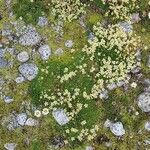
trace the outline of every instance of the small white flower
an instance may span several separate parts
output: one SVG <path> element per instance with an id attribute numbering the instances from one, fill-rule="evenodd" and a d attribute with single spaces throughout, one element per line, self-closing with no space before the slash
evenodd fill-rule
<path id="1" fill-rule="evenodd" d="M 48 108 L 44 108 L 42 111 L 42 114 L 45 115 L 49 114 L 49 109 Z"/>
<path id="2" fill-rule="evenodd" d="M 136 88 L 137 87 L 137 83 L 136 82 L 132 82 L 131 85 L 131 87 Z"/>
<path id="3" fill-rule="evenodd" d="M 150 11 L 148 14 L 148 18 L 150 19 Z"/>
<path id="4" fill-rule="evenodd" d="M 41 116 L 41 111 L 37 110 L 34 111 L 34 116 L 39 117 Z"/>
<path id="5" fill-rule="evenodd" d="M 30 0 L 30 2 L 34 2 L 34 0 Z"/>

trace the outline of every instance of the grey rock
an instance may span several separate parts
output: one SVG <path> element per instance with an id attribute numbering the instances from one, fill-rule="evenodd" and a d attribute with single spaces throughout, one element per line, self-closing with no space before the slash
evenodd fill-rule
<path id="1" fill-rule="evenodd" d="M 150 121 L 149 121 L 145 123 L 145 130 L 150 131 Z"/>
<path id="2" fill-rule="evenodd" d="M 41 38 L 37 32 L 36 32 L 35 28 L 34 28 L 30 26 L 28 26 L 23 34 L 21 35 L 19 39 L 19 43 L 24 46 L 31 46 L 35 45 L 40 42 Z"/>
<path id="3" fill-rule="evenodd" d="M 6 49 L 0 48 L 0 57 L 4 57 L 4 55 L 6 51 Z"/>
<path id="4" fill-rule="evenodd" d="M 100 92 L 99 97 L 102 99 L 108 99 L 109 95 L 108 97 L 108 90 L 104 90 Z"/>
<path id="5" fill-rule="evenodd" d="M 85 150 L 93 150 L 95 149 L 91 146 L 87 146 Z"/>
<path id="6" fill-rule="evenodd" d="M 88 36 L 88 40 L 94 40 L 95 35 L 94 34 L 93 32 L 90 32 Z"/>
<path id="7" fill-rule="evenodd" d="M 8 104 L 14 101 L 14 99 L 10 96 L 5 96 L 4 98 L 4 102 Z"/>
<path id="8" fill-rule="evenodd" d="M 25 81 L 25 78 L 21 75 L 19 76 L 15 79 L 16 83 L 21 83 Z"/>
<path id="9" fill-rule="evenodd" d="M 36 65 L 31 63 L 25 63 L 19 66 L 19 71 L 26 79 L 30 81 L 34 79 L 37 75 L 38 73 L 38 69 Z"/>
<path id="10" fill-rule="evenodd" d="M 150 86 L 150 79 L 144 79 L 144 83 L 149 86 Z"/>
<path id="11" fill-rule="evenodd" d="M 141 110 L 145 112 L 150 112 L 150 93 L 148 92 L 144 92 L 139 95 L 137 101 L 138 99 L 138 105 Z"/>
<path id="12" fill-rule="evenodd" d="M 24 62 L 28 61 L 29 60 L 29 56 L 27 52 L 25 51 L 21 51 L 23 52 L 20 52 L 17 56 L 18 61 L 23 63 Z"/>
<path id="13" fill-rule="evenodd" d="M 39 16 L 38 25 L 41 27 L 46 26 L 48 24 L 48 20 L 45 16 L 41 16 L 40 18 Z"/>
<path id="14" fill-rule="evenodd" d="M 41 56 L 41 59 L 44 60 L 48 60 L 51 54 L 51 50 L 49 46 L 47 45 L 43 45 L 38 49 L 40 50 L 38 50 Z"/>
<path id="15" fill-rule="evenodd" d="M 125 129 L 124 131 L 123 124 L 120 122 L 115 122 L 117 123 L 113 123 L 110 127 L 111 132 L 115 135 L 118 136 L 123 136 L 125 133 Z"/>
<path id="16" fill-rule="evenodd" d="M 20 113 L 22 114 L 18 114 L 16 117 L 16 121 L 17 119 L 18 124 L 22 126 L 26 124 L 25 123 L 27 119 L 27 114 L 25 113 Z"/>
<path id="17" fill-rule="evenodd" d="M 150 55 L 148 58 L 147 66 L 150 67 Z"/>
<path id="18" fill-rule="evenodd" d="M 112 126 L 112 121 L 111 121 L 108 119 L 107 119 L 104 124 L 105 129 L 106 128 L 110 128 L 111 124 Z"/>
<path id="19" fill-rule="evenodd" d="M 28 118 L 26 122 L 25 121 L 25 125 L 30 126 L 36 126 L 40 123 L 38 121 L 32 118 Z"/>
<path id="20" fill-rule="evenodd" d="M 65 113 L 64 110 L 60 109 L 58 109 L 54 111 L 53 110 L 52 114 L 55 119 L 59 125 L 64 125 L 68 123 L 69 121 L 69 119 Z"/>
<path id="21" fill-rule="evenodd" d="M 111 90 L 118 88 L 117 87 L 116 83 L 111 83 L 113 84 L 108 84 L 107 87 L 110 91 Z"/>
<path id="22" fill-rule="evenodd" d="M 150 139 L 146 139 L 148 140 L 144 140 L 144 141 L 146 145 L 150 145 Z"/>
<path id="23" fill-rule="evenodd" d="M 8 61 L 1 57 L 0 58 L 0 69 L 3 68 L 4 68 L 8 66 Z"/>
<path id="24" fill-rule="evenodd" d="M 65 42 L 65 46 L 69 48 L 72 48 L 74 43 L 73 42 L 72 40 L 68 40 Z"/>
<path id="25" fill-rule="evenodd" d="M 119 22 L 120 28 L 121 26 L 124 31 L 125 32 L 130 33 L 128 32 L 132 32 L 133 28 L 133 26 L 127 22 L 120 22 L 120 24 Z"/>
<path id="26" fill-rule="evenodd" d="M 16 148 L 17 144 L 15 143 L 6 143 L 4 146 L 5 149 L 8 150 L 16 150 Z"/>
<path id="27" fill-rule="evenodd" d="M 138 23 L 141 19 L 139 15 L 139 13 L 133 13 L 131 16 L 131 22 L 134 23 Z"/>

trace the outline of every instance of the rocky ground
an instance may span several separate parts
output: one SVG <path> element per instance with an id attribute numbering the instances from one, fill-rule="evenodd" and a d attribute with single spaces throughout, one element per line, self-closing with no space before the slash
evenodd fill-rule
<path id="1" fill-rule="evenodd" d="M 83 143 L 67 144 L 65 140 L 62 126 L 68 123 L 69 119 L 64 110 L 59 108 L 49 112 L 45 109 L 42 113 L 43 115 L 41 118 L 41 111 L 37 111 L 42 105 L 38 106 L 32 101 L 38 101 L 34 96 L 34 99 L 31 92 L 31 88 L 35 83 L 36 79 L 42 80 L 42 76 L 40 76 L 41 70 L 45 63 L 53 64 L 57 60 L 64 62 L 70 62 L 77 48 L 80 50 L 89 39 L 92 40 L 95 36 L 90 29 L 90 26 L 95 24 L 98 21 L 105 23 L 105 21 L 101 13 L 96 11 L 91 8 L 88 10 L 86 16 L 82 16 L 77 20 L 70 23 L 64 23 L 61 19 L 54 23 L 50 16 L 40 16 L 36 25 L 29 24 L 25 24 L 22 18 L 16 19 L 11 7 L 12 2 L 8 0 L 0 2 L 0 87 L 0 149 L 15 150 L 49 150 L 62 148 L 62 150 L 103 150 L 107 149 L 118 150 L 150 150 L 150 119 L 149 115 L 150 111 L 150 36 L 150 28 L 149 30 L 150 21 L 143 23 L 138 12 L 134 13 L 131 19 L 131 23 L 125 22 L 120 22 L 119 24 L 127 34 L 132 31 L 141 36 L 142 44 L 141 48 L 137 50 L 137 59 L 141 66 L 136 68 L 129 73 L 129 82 L 127 83 L 124 81 L 118 83 L 108 84 L 104 90 L 98 94 L 100 100 L 95 102 L 95 107 L 99 112 L 97 120 L 100 128 L 96 137 L 90 142 L 84 141 Z M 51 75 L 48 73 L 47 78 Z M 48 81 L 46 85 L 50 84 Z M 54 71 L 56 66 L 54 65 Z"/>

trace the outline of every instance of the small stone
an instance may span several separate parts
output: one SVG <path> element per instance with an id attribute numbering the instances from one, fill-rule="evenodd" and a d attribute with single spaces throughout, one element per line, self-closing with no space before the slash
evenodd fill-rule
<path id="1" fill-rule="evenodd" d="M 25 121 L 25 125 L 30 126 L 36 126 L 40 123 L 38 121 L 32 118 L 28 118 L 26 122 Z"/>
<path id="2" fill-rule="evenodd" d="M 108 84 L 107 87 L 109 90 L 113 90 L 117 88 L 117 85 L 114 83 L 110 84 Z"/>
<path id="3" fill-rule="evenodd" d="M 130 33 L 128 32 L 132 32 L 133 28 L 133 26 L 127 22 L 120 22 L 120 24 L 119 22 L 120 28 L 121 26 L 124 31 L 125 32 Z"/>
<path id="4" fill-rule="evenodd" d="M 5 103 L 9 104 L 10 103 L 14 101 L 12 97 L 10 96 L 5 96 L 4 99 Z"/>
<path id="5" fill-rule="evenodd" d="M 0 58 L 0 70 L 2 68 L 6 68 L 8 65 L 8 61 L 1 57 Z"/>
<path id="6" fill-rule="evenodd" d="M 25 81 L 25 78 L 22 76 L 20 76 L 15 79 L 16 83 L 21 83 Z"/>
<path id="7" fill-rule="evenodd" d="M 149 121 L 145 123 L 145 130 L 150 131 L 150 121 Z"/>
<path id="8" fill-rule="evenodd" d="M 55 52 L 55 54 L 59 56 L 63 54 L 63 49 L 62 48 L 58 48 Z"/>
<path id="9" fill-rule="evenodd" d="M 145 92 L 141 93 L 138 97 L 138 105 L 141 110 L 145 112 L 150 112 L 150 93 L 148 92 Z"/>
<path id="10" fill-rule="evenodd" d="M 19 66 L 19 71 L 26 79 L 30 81 L 34 79 L 37 75 L 38 73 L 38 69 L 36 65 L 31 63 L 25 63 Z"/>
<path id="11" fill-rule="evenodd" d="M 58 109 L 54 111 L 53 110 L 52 114 L 55 119 L 59 125 L 64 125 L 68 123 L 69 121 L 69 119 L 65 113 L 64 110 L 60 109 Z"/>
<path id="12" fill-rule="evenodd" d="M 91 146 L 87 146 L 86 149 L 87 150 L 93 150 L 95 149 Z"/>
<path id="13" fill-rule="evenodd" d="M 150 145 L 150 139 L 146 139 L 148 140 L 144 140 L 144 141 L 146 145 Z"/>
<path id="14" fill-rule="evenodd" d="M 109 95 L 108 97 L 108 91 L 106 90 L 104 90 L 100 92 L 99 97 L 102 99 L 108 99 Z"/>
<path id="15" fill-rule="evenodd" d="M 6 150 L 15 150 L 17 145 L 16 143 L 6 143 L 4 146 Z"/>
<path id="16" fill-rule="evenodd" d="M 131 22 L 134 23 L 138 23 L 141 19 L 139 15 L 139 13 L 133 13 L 131 16 Z"/>
<path id="17" fill-rule="evenodd" d="M 43 27 L 47 25 L 48 24 L 48 20 L 45 16 L 41 16 L 40 18 L 39 16 L 38 25 L 41 27 Z"/>
<path id="18" fill-rule="evenodd" d="M 118 136 L 123 136 L 125 133 L 125 131 L 121 122 L 115 122 L 117 123 L 113 123 L 110 127 L 111 132 L 115 135 Z"/>
<path id="19" fill-rule="evenodd" d="M 109 119 L 107 119 L 104 124 L 105 129 L 106 128 L 108 128 L 112 125 L 112 121 L 109 120 Z"/>
<path id="20" fill-rule="evenodd" d="M 72 40 L 68 40 L 65 42 L 65 46 L 69 48 L 72 48 L 74 43 L 73 42 Z"/>
<path id="21" fill-rule="evenodd" d="M 92 40 L 90 41 L 94 40 L 94 38 L 95 36 L 93 32 L 90 32 L 88 36 L 88 40 Z"/>
<path id="22" fill-rule="evenodd" d="M 29 60 L 29 56 L 27 52 L 25 51 L 21 52 L 17 55 L 17 57 L 18 61 L 23 62 L 21 63 L 28 61 Z"/>
<path id="23" fill-rule="evenodd" d="M 41 56 L 41 59 L 44 60 L 48 60 L 51 54 L 51 50 L 48 45 L 43 45 L 38 49 L 40 50 L 38 50 Z"/>
<path id="24" fill-rule="evenodd" d="M 27 119 L 27 114 L 25 113 L 20 113 L 22 114 L 18 114 L 16 118 L 17 121 L 19 125 L 23 125 L 21 126 L 25 125 L 25 123 Z"/>

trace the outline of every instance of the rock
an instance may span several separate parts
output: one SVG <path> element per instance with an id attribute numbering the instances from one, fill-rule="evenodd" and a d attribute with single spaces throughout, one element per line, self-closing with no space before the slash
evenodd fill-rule
<path id="1" fill-rule="evenodd" d="M 144 83 L 149 86 L 150 86 L 150 79 L 144 79 Z"/>
<path id="2" fill-rule="evenodd" d="M 52 114 L 55 119 L 59 125 L 64 125 L 68 123 L 69 121 L 69 119 L 65 113 L 64 110 L 60 109 L 58 109 L 54 111 L 53 110 Z"/>
<path id="3" fill-rule="evenodd" d="M 74 44 L 72 40 L 68 40 L 65 42 L 65 46 L 69 48 L 71 48 L 73 45 Z"/>
<path id="4" fill-rule="evenodd" d="M 6 49 L 0 48 L 0 57 L 4 57 L 4 55 L 6 51 Z"/>
<path id="5" fill-rule="evenodd" d="M 3 68 L 4 68 L 8 66 L 8 61 L 1 57 L 0 58 L 0 69 Z"/>
<path id="6" fill-rule="evenodd" d="M 62 48 L 58 48 L 55 52 L 55 54 L 59 56 L 63 54 L 63 49 Z"/>
<path id="7" fill-rule="evenodd" d="M 23 52 L 20 52 L 17 56 L 18 61 L 23 62 L 21 63 L 28 61 L 29 60 L 29 56 L 27 52 L 25 51 L 21 51 Z"/>
<path id="8" fill-rule="evenodd" d="M 21 35 L 19 39 L 19 43 L 24 46 L 31 46 L 35 45 L 40 42 L 41 39 L 39 35 L 36 31 L 35 28 L 31 27 L 33 26 L 28 26 L 23 34 Z"/>
<path id="9" fill-rule="evenodd" d="M 124 81 L 120 81 L 116 83 L 118 87 L 121 87 L 125 85 L 125 82 Z"/>
<path id="10" fill-rule="evenodd" d="M 4 99 L 5 103 L 9 104 L 10 103 L 14 101 L 12 97 L 10 96 L 5 96 Z"/>
<path id="11" fill-rule="evenodd" d="M 148 58 L 147 66 L 150 67 L 150 55 Z"/>
<path id="12" fill-rule="evenodd" d="M 38 121 L 32 118 L 28 118 L 26 122 L 25 121 L 25 125 L 30 126 L 36 126 L 40 123 Z"/>
<path id="13" fill-rule="evenodd" d="M 149 121 L 145 123 L 145 130 L 150 131 L 150 121 Z"/>
<path id="14" fill-rule="evenodd" d="M 40 18 L 39 16 L 38 25 L 41 27 L 43 27 L 47 25 L 48 24 L 48 20 L 45 16 L 41 16 Z"/>
<path id="15" fill-rule="evenodd" d="M 56 136 L 58 137 L 54 137 L 52 140 L 52 144 L 54 148 L 54 149 L 58 149 L 62 148 L 65 144 L 64 142 L 64 138 L 61 136 Z"/>
<path id="16" fill-rule="evenodd" d="M 108 90 L 104 90 L 100 92 L 99 97 L 102 99 L 108 99 L 109 95 L 108 97 Z"/>
<path id="17" fill-rule="evenodd" d="M 146 145 L 150 145 L 150 139 L 146 139 L 148 140 L 144 140 L 144 141 Z"/>
<path id="18" fill-rule="evenodd" d="M 133 13 L 131 16 L 131 22 L 134 23 L 138 23 L 141 19 L 139 15 L 139 13 Z"/>
<path id="19" fill-rule="evenodd" d="M 115 122 L 117 123 L 113 123 L 110 127 L 111 132 L 115 135 L 118 136 L 123 136 L 125 133 L 125 131 L 121 122 Z"/>
<path id="20" fill-rule="evenodd" d="M 25 63 L 19 66 L 19 71 L 26 79 L 30 81 L 34 79 L 37 75 L 38 73 L 38 69 L 36 65 L 31 63 Z"/>
<path id="21" fill-rule="evenodd" d="M 15 150 L 17 145 L 16 143 L 6 143 L 4 146 L 6 150 Z"/>
<path id="22" fill-rule="evenodd" d="M 114 83 L 110 84 L 108 84 L 107 87 L 109 90 L 112 90 L 117 88 L 117 85 Z"/>
<path id="23" fill-rule="evenodd" d="M 88 36 L 88 40 L 92 40 L 90 41 L 94 40 L 94 38 L 95 36 L 93 32 L 90 32 Z"/>
<path id="24" fill-rule="evenodd" d="M 51 54 L 51 50 L 48 45 L 43 45 L 38 49 L 40 50 L 38 50 L 41 56 L 41 59 L 44 60 L 48 60 Z"/>
<path id="25" fill-rule="evenodd" d="M 104 124 L 105 129 L 106 128 L 108 128 L 112 125 L 112 121 L 109 120 L 109 119 L 107 119 Z"/>
<path id="26" fill-rule="evenodd" d="M 17 121 L 19 125 L 23 125 L 21 126 L 25 125 L 25 123 L 27 119 L 27 114 L 25 113 L 20 113 L 22 114 L 18 114 L 16 118 Z"/>
<path id="27" fill-rule="evenodd" d="M 20 76 L 19 76 L 15 79 L 16 83 L 21 83 L 25 81 L 25 79 L 22 75 Z"/>
<path id="28" fill-rule="evenodd" d="M 138 105 L 141 110 L 145 112 L 150 112 L 150 93 L 148 92 L 145 92 L 141 93 L 138 97 Z"/>
<path id="29" fill-rule="evenodd" d="M 132 32 L 133 28 L 133 26 L 127 22 L 120 22 L 120 24 L 119 22 L 120 28 L 121 26 L 124 31 L 125 32 L 130 33 L 128 32 Z"/>
<path id="30" fill-rule="evenodd" d="M 95 149 L 91 146 L 87 146 L 86 149 L 87 150 L 93 150 Z"/>
<path id="31" fill-rule="evenodd" d="M 5 117 L 3 117 L 1 122 L 2 126 L 6 127 L 9 131 L 14 131 L 17 127 L 18 129 L 19 125 L 16 119 L 16 114 L 15 113 L 11 113 L 9 116 Z"/>

